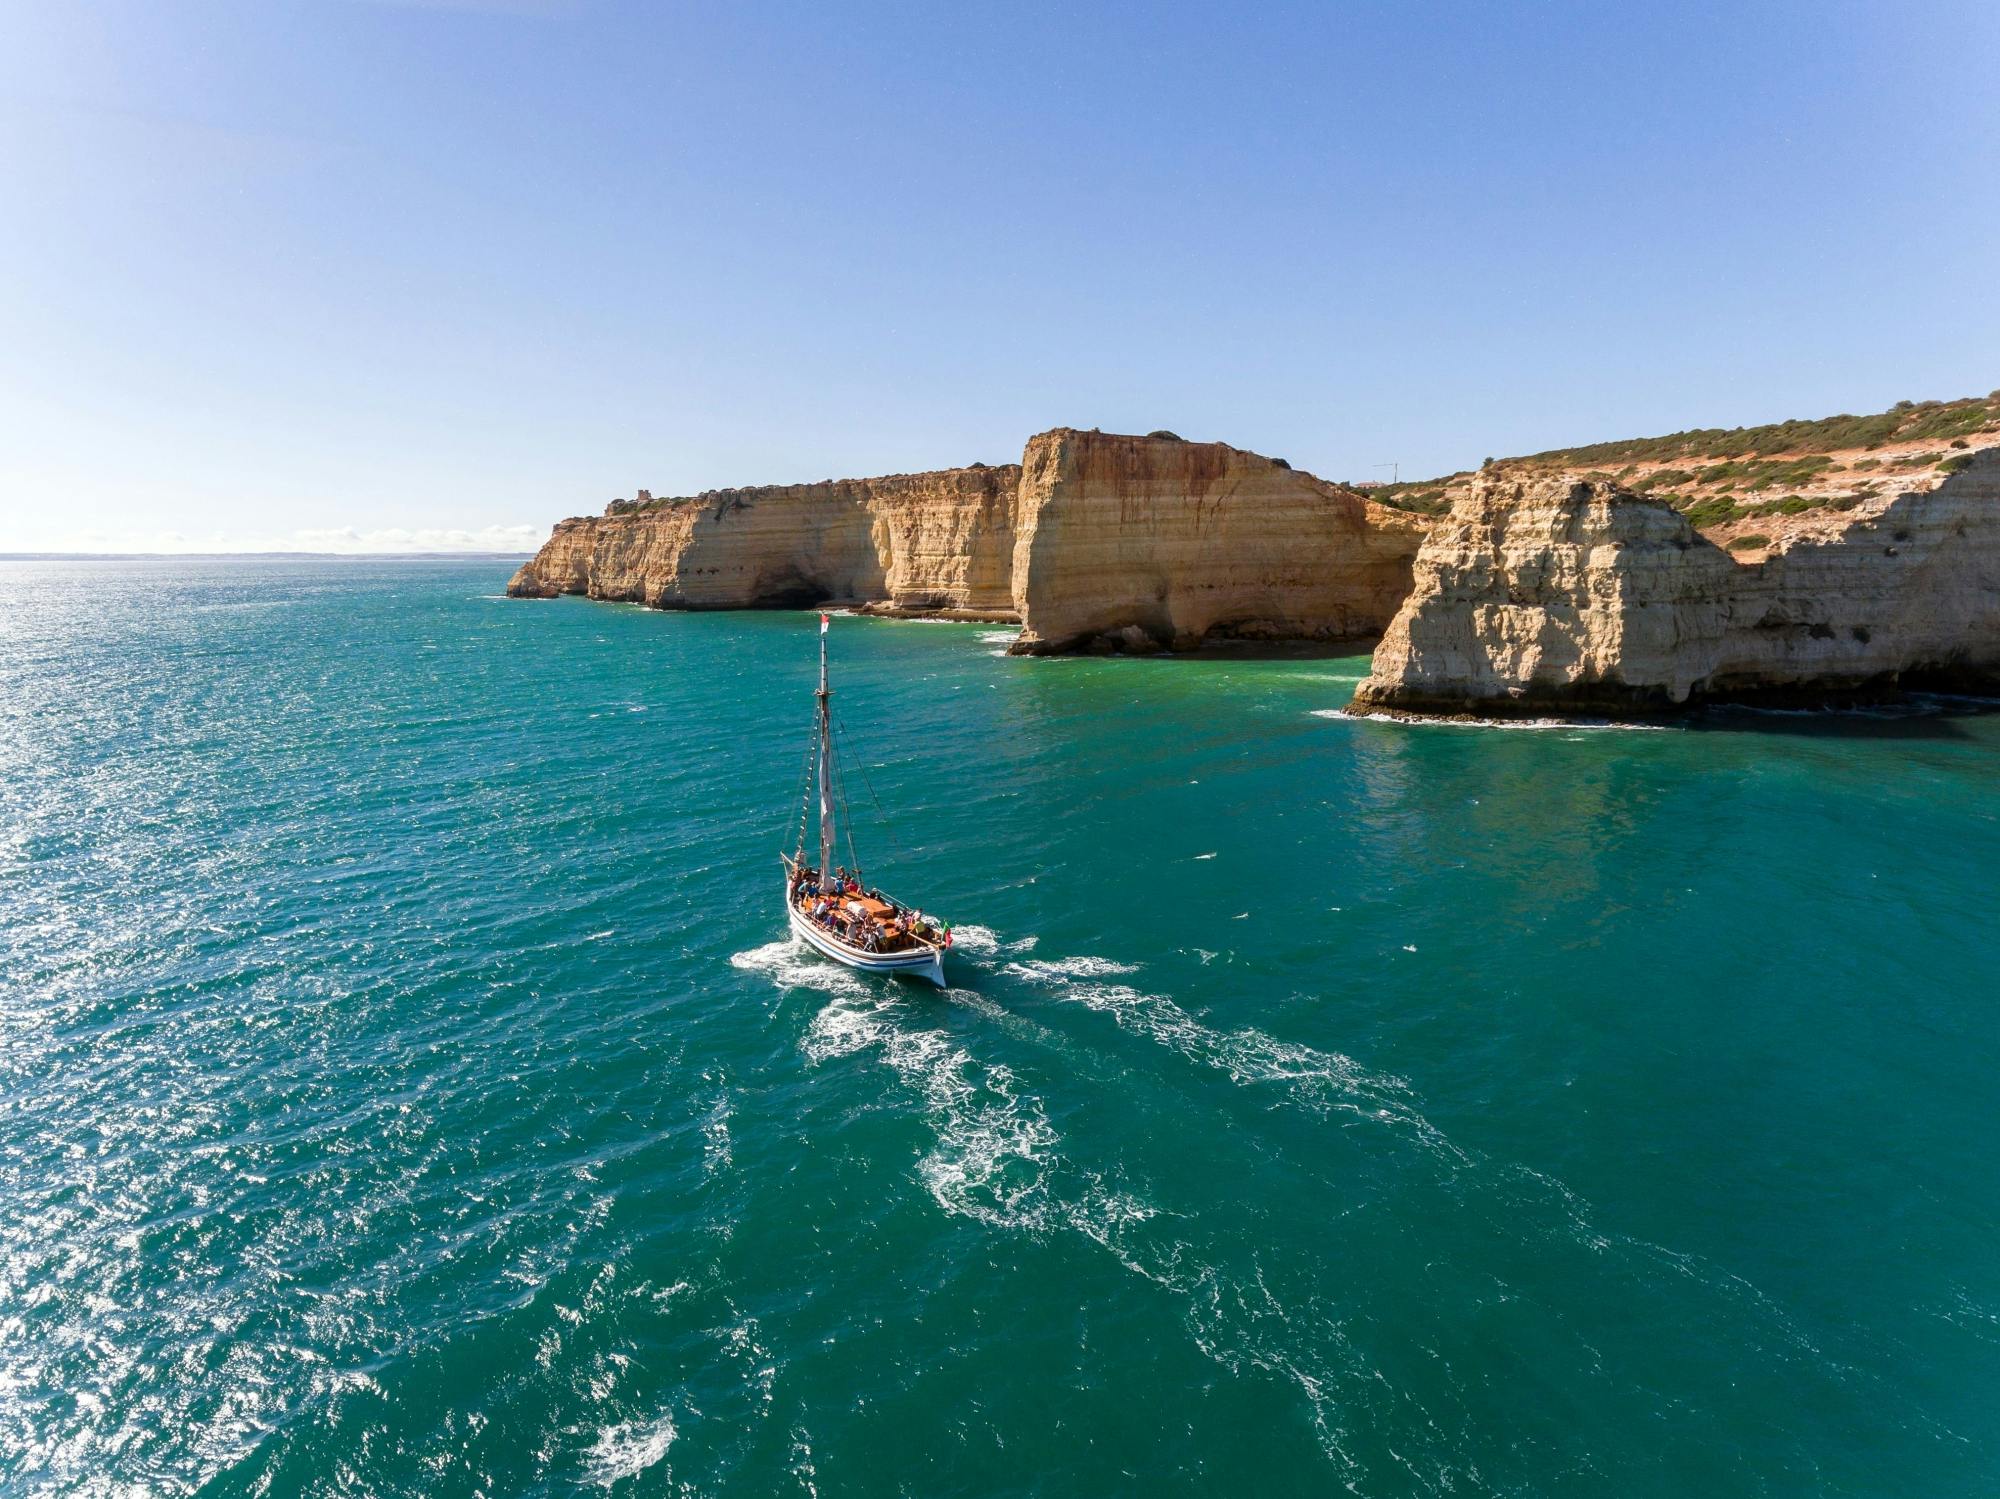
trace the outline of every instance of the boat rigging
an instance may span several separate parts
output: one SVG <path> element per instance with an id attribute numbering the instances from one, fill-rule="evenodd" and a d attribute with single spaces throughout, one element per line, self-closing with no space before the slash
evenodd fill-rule
<path id="1" fill-rule="evenodd" d="M 866 885 L 849 836 L 849 865 L 834 866 L 838 807 L 845 808 L 839 789 L 827 657 L 830 616 L 822 612 L 820 621 L 820 669 L 812 752 L 795 851 L 780 857 L 785 867 L 785 899 L 790 930 L 818 952 L 858 971 L 916 977 L 944 988 L 943 957 L 951 942 L 949 923 L 940 922 Z M 808 850 L 809 833 L 815 830 L 817 849 Z M 816 853 L 817 863 L 808 863 L 808 852 Z"/>

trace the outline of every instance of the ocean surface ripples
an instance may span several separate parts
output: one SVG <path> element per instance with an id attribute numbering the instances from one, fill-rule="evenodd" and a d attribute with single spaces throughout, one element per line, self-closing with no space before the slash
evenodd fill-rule
<path id="1" fill-rule="evenodd" d="M 684 615 L 498 598 L 503 564 L 243 561 L 9 565 L 0 671 L 0 1491 L 23 1494 L 1014 1493 L 1974 1494 L 1996 1476 L 1996 1177 L 1987 1156 L 1995 965 L 1968 903 L 2000 856 L 2000 720 L 1954 713 L 1843 721 L 1746 716 L 1662 734 L 1457 734 L 1333 716 L 1359 662 L 998 660 L 987 628 L 840 620 L 836 702 L 884 815 L 857 805 L 861 855 L 888 888 L 962 919 L 942 996 L 835 969 L 783 937 L 775 854 L 796 827 L 814 645 L 809 615 Z"/>

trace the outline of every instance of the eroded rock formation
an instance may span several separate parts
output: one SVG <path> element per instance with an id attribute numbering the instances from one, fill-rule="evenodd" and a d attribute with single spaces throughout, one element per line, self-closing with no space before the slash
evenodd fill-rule
<path id="1" fill-rule="evenodd" d="M 1011 563 L 1019 467 L 1007 465 L 801 485 L 719 490 L 689 498 L 615 503 L 605 515 L 562 521 L 537 556 L 519 570 L 507 590 L 516 596 L 543 597 L 574 593 L 665 608 L 706 609 L 793 606 L 831 600 L 870 602 L 897 609 L 1007 615 L 1012 610 Z"/>
<path id="2" fill-rule="evenodd" d="M 1209 638 L 1336 639 L 1378 635 L 1410 586 L 1410 566 L 1427 522 L 1263 457 L 1219 444 L 1059 429 L 1030 440 L 1023 466 L 983 467 L 883 478 L 717 491 L 688 499 L 619 501 L 603 516 L 566 520 L 508 586 L 515 596 L 585 595 L 673 609 L 795 606 L 830 600 L 895 611 L 956 613 L 1021 621 L 1023 651 L 1187 648 Z"/>
<path id="3" fill-rule="evenodd" d="M 1605 483 L 1560 476 L 1518 479 L 1495 473 L 1468 487 L 1416 556 L 1414 589 L 1390 625 L 1354 701 L 1357 709 L 1486 715 L 1670 710 L 1695 702 L 1779 696 L 1816 699 L 1915 684 L 1991 687 L 2000 681 L 2000 448 L 1971 453 L 1958 471 L 1834 510 L 1783 518 L 1766 546 L 1731 553 L 1704 536 L 1667 503 Z"/>
<path id="4" fill-rule="evenodd" d="M 577 593 L 668 608 L 784 607 L 836 600 L 866 609 L 1018 620 L 1017 652 L 1186 649 L 1214 639 L 1382 639 L 1356 707 L 1425 713 L 1649 712 L 1717 699 L 1866 693 L 1915 681 L 2000 686 L 2000 392 L 1989 398 L 1902 404 L 1886 414 L 1685 433 L 1506 460 L 1432 484 L 1392 486 L 1396 507 L 1227 445 L 1059 428 L 1029 440 L 1022 464 L 619 502 L 603 516 L 565 521 L 509 586 L 516 595 Z"/>
<path id="5" fill-rule="evenodd" d="M 1339 639 L 1378 636 L 1410 588 L 1411 565 L 1427 522 L 1268 458 L 1220 444 L 1058 429 L 1031 438 L 1024 453 L 1013 564 L 1013 598 L 1024 627 L 1016 652 L 1037 653 L 1083 648 L 1185 649 L 1214 638 Z"/>

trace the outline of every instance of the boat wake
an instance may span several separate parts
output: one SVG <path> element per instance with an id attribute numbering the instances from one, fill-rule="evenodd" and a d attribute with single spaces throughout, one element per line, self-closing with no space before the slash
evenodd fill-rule
<path id="1" fill-rule="evenodd" d="M 1163 1201 L 1114 1162 L 1107 1170 L 1079 1160 L 1052 1121 L 1050 1109 L 1007 1066 L 980 1060 L 954 1035 L 922 1024 L 919 1004 L 805 960 L 781 942 L 738 958 L 784 985 L 818 987 L 831 996 L 808 1026 L 801 1046 L 812 1065 L 865 1057 L 887 1067 L 915 1098 L 933 1137 L 915 1173 L 940 1209 L 998 1229 L 1079 1236 L 1181 1304 L 1180 1319 L 1195 1350 L 1235 1377 L 1280 1380 L 1300 1397 L 1316 1443 L 1339 1478 L 1353 1485 L 1384 1461 L 1400 1466 L 1418 1488 L 1439 1492 L 1467 1479 L 1451 1409 L 1430 1403 L 1398 1374 L 1404 1349 L 1375 1345 L 1344 1287 L 1327 1282 L 1322 1254 L 1283 1237 L 1250 1240 L 1243 1223 Z M 1727 1269 L 1597 1224 L 1588 1204 L 1553 1177 L 1458 1145 L 1424 1117 L 1412 1085 L 1336 1051 L 1278 1039 L 1257 1028 L 1213 1026 L 1172 997 L 1130 982 L 1140 966 L 1100 956 L 1028 958 L 997 932 L 960 929 L 962 950 L 987 957 L 989 971 L 1108 1017 L 1120 1028 L 1249 1090 L 1272 1092 L 1288 1109 L 1386 1127 L 1430 1166 L 1398 1190 L 1425 1194 L 1430 1211 L 1463 1218 L 1474 1232 L 1512 1239 L 1569 1276 L 1598 1281 L 1668 1324 L 1687 1328 L 1678 1353 L 1698 1364 L 1709 1353 L 1703 1328 L 1715 1321 L 1761 1327 L 1774 1364 L 1859 1397 L 1853 1367 L 1814 1346 L 1779 1304 Z M 956 989 L 946 997 L 1020 1043 L 1059 1053 L 1075 1043 L 1026 1013 L 973 990 Z M 1383 1451 L 1379 1439 L 1413 1403 L 1439 1439 L 1425 1450 Z"/>
<path id="2" fill-rule="evenodd" d="M 840 995 L 864 996 L 873 992 L 869 983 L 857 974 L 821 958 L 797 938 L 787 937 L 732 955 L 729 961 L 732 966 L 747 971 L 765 973 L 782 989 L 813 989 Z"/>
<path id="3" fill-rule="evenodd" d="M 964 924 L 953 928 L 954 950 L 970 955 L 987 956 L 1003 953 L 1026 953 L 1032 951 L 1039 940 L 1033 935 L 1008 941 L 1003 939 L 992 928 L 976 924 Z"/>
<path id="4" fill-rule="evenodd" d="M 1046 1223 L 1049 1209 L 1048 1175 L 1060 1140 L 1040 1100 L 1018 1090 L 1009 1068 L 982 1064 L 940 1031 L 914 1029 L 901 1022 L 911 1007 L 904 999 L 873 997 L 838 998 L 814 1016 L 802 1047 L 814 1064 L 872 1051 L 922 1100 L 925 1119 L 935 1134 L 935 1145 L 920 1160 L 917 1174 L 936 1202 L 946 1211 L 999 1227 L 1034 1228 Z"/>
<path id="5" fill-rule="evenodd" d="M 586 1477 L 596 1486 L 608 1489 L 653 1467 L 664 1459 L 679 1433 L 669 1411 L 648 1423 L 622 1423 L 602 1429 L 585 1457 Z"/>
<path id="6" fill-rule="evenodd" d="M 1426 1146 L 1445 1156 L 1463 1159 L 1463 1154 L 1414 1107 L 1412 1090 L 1405 1080 L 1369 1069 L 1347 1055 L 1281 1040 L 1253 1027 L 1224 1030 L 1207 1025 L 1168 996 L 1101 979 L 1135 972 L 1135 966 L 1088 955 L 1065 959 L 1008 963 L 1001 971 L 1051 990 L 1057 997 L 1109 1016 L 1123 1029 L 1163 1045 L 1192 1062 L 1221 1071 L 1241 1085 L 1281 1087 L 1297 1103 L 1319 1113 L 1338 1112 L 1408 1129 Z"/>
<path id="7" fill-rule="evenodd" d="M 939 1032 L 908 1029 L 908 1001 L 840 997 L 816 1014 L 802 1046 L 813 1063 L 872 1053 L 921 1099 L 937 1143 L 919 1162 L 918 1175 L 940 1208 L 994 1227 L 1042 1233 L 1073 1232 L 1110 1255 L 1120 1266 L 1184 1302 L 1183 1320 L 1196 1350 L 1235 1375 L 1261 1373 L 1291 1381 L 1307 1400 L 1317 1441 L 1330 1460 L 1351 1476 L 1359 1468 L 1345 1446 L 1335 1392 L 1367 1377 L 1367 1369 L 1336 1319 L 1312 1307 L 1281 1303 L 1259 1272 L 1247 1280 L 1223 1268 L 1228 1246 L 1202 1244 L 1200 1228 L 1182 1215 L 1163 1211 L 1129 1188 L 1096 1172 L 1071 1168 L 1058 1151 L 1062 1141 L 1040 1100 L 1019 1090 L 1010 1068 L 982 1063 Z M 971 991 L 951 991 L 955 998 L 984 1014 L 992 1004 Z"/>

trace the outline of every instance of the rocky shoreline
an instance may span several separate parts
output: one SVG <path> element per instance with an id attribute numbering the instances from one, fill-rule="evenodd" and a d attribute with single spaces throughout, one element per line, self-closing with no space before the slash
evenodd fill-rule
<path id="1" fill-rule="evenodd" d="M 2000 448 L 1988 448 L 1930 488 L 1874 495 L 1827 522 L 1795 528 L 1748 559 L 1703 535 L 1665 502 L 1605 483 L 1558 476 L 1524 481 L 1497 474 L 1471 487 L 1429 536 L 1415 564 L 1413 589 L 1378 646 L 1354 706 L 1422 714 L 1656 716 L 1714 703 L 1828 703 L 1894 695 L 1922 682 L 1980 691 L 2000 684 Z"/>
<path id="2" fill-rule="evenodd" d="M 2000 692 L 2000 392 L 1990 402 L 1905 404 L 1882 416 L 1688 434 L 1501 461 L 1442 481 L 1365 492 L 1225 444 L 1058 428 L 1029 439 L 1019 464 L 616 501 L 602 515 L 565 520 L 507 587 L 517 597 L 575 594 L 673 609 L 800 607 L 837 601 L 859 613 L 1018 625 L 1013 654 L 1145 654 L 1377 645 L 1352 711 L 1391 716 L 1511 719 L 1569 716 L 1650 721 L 1721 703 L 1812 706 L 1890 700 L 1914 691 Z M 1775 483 L 1800 492 L 1764 498 Z"/>

